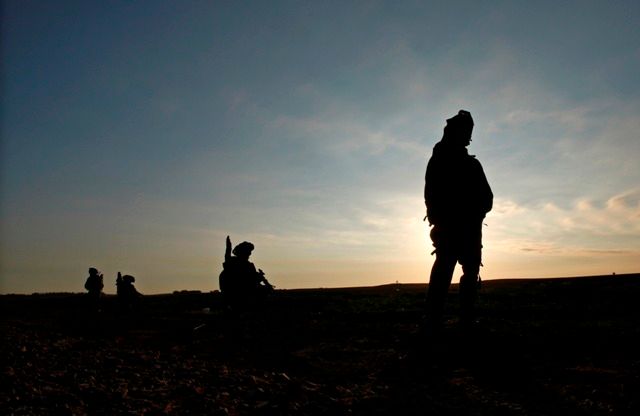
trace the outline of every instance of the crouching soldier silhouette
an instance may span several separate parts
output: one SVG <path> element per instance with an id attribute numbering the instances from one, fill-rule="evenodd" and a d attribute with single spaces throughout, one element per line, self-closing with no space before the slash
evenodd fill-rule
<path id="1" fill-rule="evenodd" d="M 100 302 L 104 286 L 103 279 L 103 274 L 99 272 L 96 268 L 91 267 L 88 271 L 89 275 L 85 283 L 84 287 L 88 292 L 87 296 L 89 300 L 89 305 L 90 309 L 96 312 L 100 312 Z"/>
<path id="2" fill-rule="evenodd" d="M 461 109 L 458 114 L 448 120 L 441 141 L 435 145 L 426 169 L 424 195 L 427 211 L 427 217 L 432 228 L 430 234 L 435 249 L 436 259 L 432 267 L 427 295 L 427 324 L 429 329 L 439 329 L 442 323 L 445 300 L 457 261 L 461 264 L 463 272 L 460 282 L 460 319 L 463 326 L 471 325 L 475 320 L 474 312 L 481 262 L 482 238 L 482 226 L 483 220 L 492 207 L 493 195 L 481 165 L 475 157 L 468 154 L 467 147 L 470 143 L 474 124 L 470 113 Z"/>
<path id="3" fill-rule="evenodd" d="M 232 245 L 229 235 L 226 239 L 225 259 L 223 266 L 223 270 L 219 277 L 220 289 L 228 305 L 233 309 L 252 309 L 270 293 L 274 290 L 274 286 L 269 283 L 265 277 L 264 272 L 259 269 L 257 271 L 255 265 L 248 260 L 254 248 L 254 244 L 244 241 L 231 250 Z"/>
<path id="4" fill-rule="evenodd" d="M 127 313 L 132 312 L 138 309 L 140 300 L 142 296 L 136 289 L 133 284 L 135 281 L 135 277 L 128 275 L 122 276 L 120 272 L 118 272 L 116 282 L 117 294 L 119 309 L 121 313 Z"/>

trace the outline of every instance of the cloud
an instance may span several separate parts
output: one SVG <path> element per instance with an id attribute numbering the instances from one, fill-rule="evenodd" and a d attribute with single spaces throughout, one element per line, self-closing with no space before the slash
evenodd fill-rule
<path id="1" fill-rule="evenodd" d="M 614 211 L 638 211 L 637 207 L 640 207 L 640 190 L 633 190 L 611 198 L 607 202 L 607 208 Z M 636 212 L 635 217 L 640 216 L 640 212 Z"/>
<path id="2" fill-rule="evenodd" d="M 365 121 L 356 121 L 344 119 L 338 116 L 322 117 L 309 116 L 305 117 L 296 117 L 284 115 L 279 115 L 268 125 L 272 130 L 284 132 L 289 135 L 312 141 L 321 141 L 324 147 L 337 155 L 346 153 L 351 154 L 362 152 L 366 155 L 380 155 L 392 149 L 412 154 L 416 152 L 424 153 L 426 149 L 424 145 L 411 140 L 401 138 L 390 129 L 374 129 Z"/>
<path id="3" fill-rule="evenodd" d="M 547 111 L 528 108 L 520 108 L 506 113 L 505 115 L 490 123 L 488 131 L 494 133 L 506 129 L 510 129 L 524 128 L 528 125 L 536 123 L 560 127 L 566 132 L 577 134 L 584 132 L 590 124 L 590 116 L 596 110 L 591 107 L 583 105 L 579 106 Z"/>
<path id="4" fill-rule="evenodd" d="M 603 201 L 596 201 L 584 198 L 577 200 L 566 209 L 551 202 L 530 206 L 521 205 L 509 200 L 497 199 L 494 210 L 487 219 L 489 226 L 486 233 L 493 249 L 501 251 L 573 256 L 580 255 L 627 255 L 640 251 L 640 189 L 633 189 L 610 197 Z"/>

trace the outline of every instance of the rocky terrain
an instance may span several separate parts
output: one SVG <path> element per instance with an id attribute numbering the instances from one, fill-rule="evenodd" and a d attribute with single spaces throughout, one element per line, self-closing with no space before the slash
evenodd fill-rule
<path id="1" fill-rule="evenodd" d="M 448 307 L 450 318 L 442 335 L 435 337 L 421 331 L 425 285 L 390 285 L 366 288 L 278 290 L 260 309 L 252 313 L 234 314 L 225 309 L 219 293 L 185 292 L 145 297 L 137 313 L 119 314 L 115 297 L 105 296 L 98 313 L 91 310 L 82 294 L 1 295 L 3 368 L 1 377 L 0 410 L 1 414 L 108 414 L 313 415 L 317 414 L 550 415 L 640 415 L 640 274 L 562 279 L 500 280 L 483 282 L 479 307 L 480 325 L 471 332 L 461 330 L 456 321 L 457 287 L 452 285 Z"/>

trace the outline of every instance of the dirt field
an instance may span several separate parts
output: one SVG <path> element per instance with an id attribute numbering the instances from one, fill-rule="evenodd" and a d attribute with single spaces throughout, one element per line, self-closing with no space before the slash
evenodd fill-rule
<path id="1" fill-rule="evenodd" d="M 224 310 L 218 293 L 183 293 L 145 297 L 138 313 L 124 317 L 117 314 L 115 297 L 105 297 L 100 313 L 90 313 L 82 295 L 58 294 L 0 297 L 2 335 L 1 356 L 5 358 L 1 377 L 0 414 L 191 414 L 236 415 L 241 414 L 488 415 L 640 415 L 640 274 L 585 278 L 487 281 L 483 284 L 479 308 L 481 323 L 473 333 L 462 332 L 456 322 L 457 287 L 453 286 L 449 298 L 450 319 L 441 337 L 424 336 L 419 329 L 423 311 L 425 285 L 392 285 L 370 288 L 277 291 L 259 313 L 236 316 Z"/>

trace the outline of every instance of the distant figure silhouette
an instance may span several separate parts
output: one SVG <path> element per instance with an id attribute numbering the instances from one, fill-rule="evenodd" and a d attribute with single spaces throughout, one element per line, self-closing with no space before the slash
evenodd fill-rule
<path id="1" fill-rule="evenodd" d="M 120 272 L 118 272 L 116 282 L 117 293 L 119 308 L 121 312 L 130 312 L 138 309 L 140 299 L 142 296 L 136 289 L 132 283 L 135 282 L 135 278 L 130 275 L 126 275 L 122 276 Z"/>
<path id="2" fill-rule="evenodd" d="M 473 156 L 469 155 L 466 147 L 470 144 L 474 124 L 470 113 L 461 109 L 458 114 L 448 120 L 441 141 L 435 145 L 426 170 L 424 196 L 427 209 L 427 217 L 432 228 L 430 235 L 435 248 L 436 258 L 432 268 L 427 296 L 427 324 L 434 329 L 441 327 L 445 300 L 457 261 L 462 265 L 463 275 L 460 280 L 460 318 L 463 325 L 473 324 L 474 312 L 481 261 L 482 237 L 482 223 L 485 216 L 492 208 L 493 195 L 480 162 Z"/>
<path id="3" fill-rule="evenodd" d="M 88 271 L 89 275 L 85 283 L 84 288 L 88 291 L 88 295 L 90 307 L 96 311 L 100 311 L 100 300 L 104 286 L 103 279 L 103 274 L 99 272 L 96 268 L 91 267 Z"/>
<path id="4" fill-rule="evenodd" d="M 231 250 L 232 245 L 229 235 L 226 239 L 225 259 L 223 266 L 223 270 L 219 277 L 220 289 L 228 304 L 232 308 L 252 308 L 268 294 L 273 291 L 274 287 L 267 280 L 262 270 L 257 270 L 254 264 L 248 260 L 254 248 L 254 244 L 244 241 Z"/>

